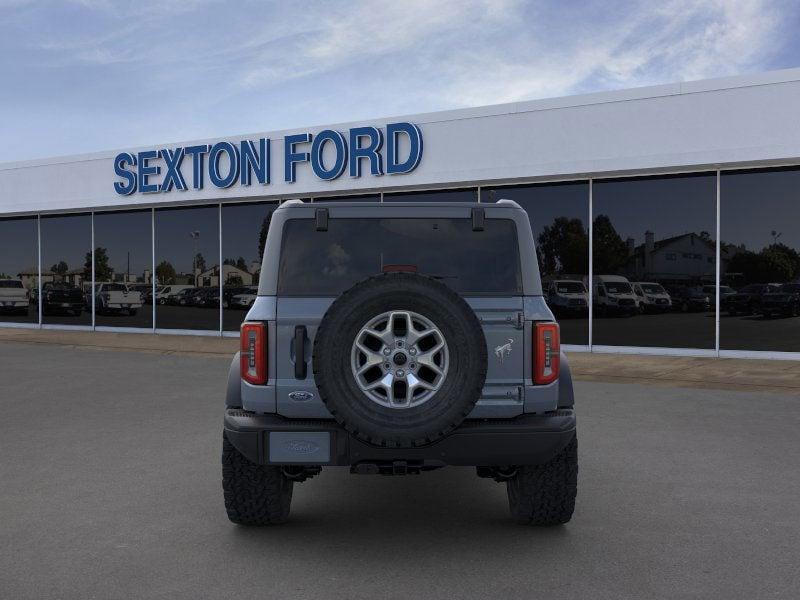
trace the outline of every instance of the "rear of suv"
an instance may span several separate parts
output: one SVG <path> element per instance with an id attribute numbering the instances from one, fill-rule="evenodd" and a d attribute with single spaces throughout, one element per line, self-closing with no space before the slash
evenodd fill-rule
<path id="1" fill-rule="evenodd" d="M 241 328 L 241 349 L 230 366 L 223 435 L 223 488 L 227 515 L 233 523 L 260 525 L 284 522 L 288 517 L 294 483 L 305 481 L 327 466 L 347 466 L 352 473 L 396 475 L 426 471 L 452 465 L 475 466 L 478 474 L 507 484 L 511 516 L 525 524 L 548 525 L 567 523 L 573 514 L 577 485 L 577 444 L 572 381 L 566 357 L 560 350 L 559 328 L 544 299 L 528 215 L 514 202 L 503 200 L 493 204 L 449 203 L 359 204 L 286 202 L 273 214 L 266 242 L 258 295 Z"/>

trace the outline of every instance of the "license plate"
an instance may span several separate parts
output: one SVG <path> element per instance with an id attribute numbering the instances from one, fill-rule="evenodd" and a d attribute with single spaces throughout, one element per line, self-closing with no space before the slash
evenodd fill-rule
<path id="1" fill-rule="evenodd" d="M 70 304 L 68 303 L 62 303 L 61 306 L 64 307 L 70 307 Z"/>
<path id="2" fill-rule="evenodd" d="M 131 306 L 128 304 L 122 304 L 122 307 L 124 308 L 128 308 Z"/>

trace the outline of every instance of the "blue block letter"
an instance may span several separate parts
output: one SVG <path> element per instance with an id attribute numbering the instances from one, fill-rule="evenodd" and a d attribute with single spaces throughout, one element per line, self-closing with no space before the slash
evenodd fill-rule
<path id="1" fill-rule="evenodd" d="M 138 168 L 139 188 L 141 193 L 151 193 L 158 192 L 160 188 L 158 184 L 152 184 L 148 182 L 151 175 L 158 175 L 161 171 L 160 166 L 153 166 L 149 165 L 149 161 L 158 158 L 158 152 L 154 150 L 138 152 Z"/>
<path id="2" fill-rule="evenodd" d="M 184 157 L 184 148 L 178 148 L 174 150 L 164 149 L 159 151 L 160 156 L 164 159 L 167 169 L 161 185 L 161 192 L 168 192 L 172 190 L 173 186 L 182 191 L 187 190 L 186 182 L 180 169 L 182 161 Z"/>
<path id="3" fill-rule="evenodd" d="M 370 171 L 371 175 L 383 175 L 383 170 L 382 157 L 380 153 L 383 145 L 383 134 L 381 130 L 374 127 L 359 127 L 350 130 L 350 150 L 349 173 L 350 177 L 361 177 L 361 159 L 365 158 L 369 159 Z M 369 138 L 369 144 L 362 147 L 360 142 L 364 138 Z"/>
<path id="4" fill-rule="evenodd" d="M 231 186 L 238 179 L 239 173 L 239 155 L 238 148 L 229 142 L 219 142 L 212 147 L 209 153 L 208 163 L 209 177 L 213 185 L 220 188 L 226 188 Z M 220 173 L 220 159 L 222 153 L 226 153 L 229 158 L 229 170 L 226 176 L 222 177 Z"/>
<path id="5" fill-rule="evenodd" d="M 129 195 L 137 190 L 137 180 L 136 173 L 126 169 L 125 165 L 137 166 L 137 162 L 135 157 L 129 153 L 121 153 L 116 156 L 114 163 L 114 169 L 116 174 L 127 182 L 125 183 L 118 181 L 114 183 L 114 188 L 117 194 L 124 195 Z"/>
<path id="6" fill-rule="evenodd" d="M 421 159 L 423 150 L 423 143 L 421 130 L 416 125 L 405 122 L 387 124 L 387 136 L 388 140 L 387 153 L 387 166 L 386 170 L 388 174 L 394 174 L 407 173 L 414 170 L 418 165 Z M 409 155 L 405 161 L 401 163 L 397 162 L 398 147 L 400 134 L 404 134 L 408 137 L 410 144 L 410 150 Z"/>
<path id="7" fill-rule="evenodd" d="M 308 162 L 310 157 L 309 152 L 295 152 L 295 145 L 301 143 L 307 143 L 311 141 L 311 135 L 308 133 L 286 136 L 284 139 L 284 153 L 285 175 L 285 182 L 295 183 L 296 179 L 296 162 Z"/>
<path id="8" fill-rule="evenodd" d="M 323 130 L 315 136 L 312 146 L 311 153 L 311 160 L 312 168 L 317 177 L 323 180 L 332 180 L 338 178 L 343 172 L 347 163 L 347 146 L 344 138 L 341 133 L 331 130 Z M 324 147 L 327 142 L 333 143 L 335 150 L 335 160 L 333 165 L 330 169 L 326 169 L 323 160 Z"/>
<path id="9" fill-rule="evenodd" d="M 183 148 L 186 155 L 191 155 L 193 164 L 193 188 L 199 190 L 204 188 L 204 156 L 209 150 L 209 146 L 206 144 Z"/>
<path id="10" fill-rule="evenodd" d="M 250 186 L 253 172 L 260 184 L 270 184 L 270 140 L 263 138 L 259 140 L 259 151 L 256 151 L 254 143 L 249 140 L 242 140 L 240 146 L 240 184 Z"/>

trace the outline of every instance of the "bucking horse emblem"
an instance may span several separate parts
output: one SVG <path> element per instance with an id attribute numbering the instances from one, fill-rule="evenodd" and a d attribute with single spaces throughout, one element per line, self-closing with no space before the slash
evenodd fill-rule
<path id="1" fill-rule="evenodd" d="M 512 350 L 513 338 L 509 338 L 507 343 L 495 347 L 494 352 L 499 360 L 500 364 L 503 364 L 505 358 L 510 356 Z"/>

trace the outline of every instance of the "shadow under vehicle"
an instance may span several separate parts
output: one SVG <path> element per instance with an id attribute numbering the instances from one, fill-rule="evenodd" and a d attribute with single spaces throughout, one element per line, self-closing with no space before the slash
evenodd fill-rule
<path id="1" fill-rule="evenodd" d="M 588 293 L 586 287 L 582 281 L 578 280 L 554 280 L 548 283 L 545 294 L 548 306 L 558 316 L 579 316 L 588 314 Z"/>
<path id="2" fill-rule="evenodd" d="M 728 312 L 731 316 L 735 316 L 739 314 L 750 315 L 759 314 L 763 295 L 778 291 L 780 284 L 751 284 L 742 288 L 734 295 L 727 298 L 722 308 Z"/>
<path id="3" fill-rule="evenodd" d="M 670 296 L 661 284 L 653 282 L 633 282 L 632 285 L 637 298 L 637 305 L 641 313 L 662 313 L 670 311 L 672 307 L 672 301 Z"/>
<path id="4" fill-rule="evenodd" d="M 707 312 L 711 310 L 712 306 L 711 299 L 708 294 L 704 293 L 700 287 L 680 286 L 666 288 L 672 300 L 673 311 L 674 310 L 686 313 L 691 312 Z"/>
<path id="5" fill-rule="evenodd" d="M 42 313 L 46 315 L 49 314 L 71 314 L 77 316 L 81 315 L 85 306 L 85 300 L 81 289 L 71 284 L 55 282 L 45 282 L 42 287 Z"/>
<path id="6" fill-rule="evenodd" d="M 762 295 L 758 311 L 765 317 L 781 316 L 790 317 L 795 317 L 800 315 L 800 283 L 788 283 L 783 285 L 775 291 L 771 291 Z"/>
<path id="7" fill-rule="evenodd" d="M 18 314 L 27 315 L 30 302 L 30 293 L 24 286 L 20 279 L 2 279 L 0 282 L 0 314 Z"/>

